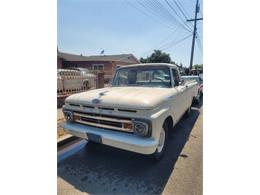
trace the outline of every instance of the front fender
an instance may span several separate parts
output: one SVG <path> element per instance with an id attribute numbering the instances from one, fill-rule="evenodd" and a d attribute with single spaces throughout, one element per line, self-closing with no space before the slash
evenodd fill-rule
<path id="1" fill-rule="evenodd" d="M 171 116 L 173 120 L 173 117 L 170 111 L 170 108 L 165 107 L 163 108 L 162 108 L 153 113 L 150 118 L 152 122 L 152 137 L 157 140 L 159 140 L 160 133 L 165 120 L 170 116 Z"/>

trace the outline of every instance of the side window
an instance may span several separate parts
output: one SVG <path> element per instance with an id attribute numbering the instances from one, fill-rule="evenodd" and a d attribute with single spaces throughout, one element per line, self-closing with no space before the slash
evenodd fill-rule
<path id="1" fill-rule="evenodd" d="M 180 77 L 177 70 L 176 69 L 172 69 L 173 78 L 174 82 L 174 86 L 179 86 L 180 81 Z"/>

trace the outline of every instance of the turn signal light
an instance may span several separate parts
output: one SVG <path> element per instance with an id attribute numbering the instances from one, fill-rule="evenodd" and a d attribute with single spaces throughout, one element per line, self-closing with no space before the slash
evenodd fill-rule
<path id="1" fill-rule="evenodd" d="M 133 125 L 130 123 L 123 123 L 123 128 L 128 129 L 133 129 Z"/>

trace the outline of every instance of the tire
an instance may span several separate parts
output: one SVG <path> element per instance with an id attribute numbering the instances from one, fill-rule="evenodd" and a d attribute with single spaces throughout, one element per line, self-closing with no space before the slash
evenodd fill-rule
<path id="1" fill-rule="evenodd" d="M 190 115 L 191 111 L 191 104 L 190 106 L 186 111 L 184 115 L 187 119 Z"/>
<path id="2" fill-rule="evenodd" d="M 195 102 L 197 105 L 200 104 L 201 97 L 201 93 L 200 93 L 198 98 L 194 98 L 197 100 Z"/>
<path id="3" fill-rule="evenodd" d="M 166 148 L 168 143 L 168 128 L 169 130 L 168 123 L 166 122 L 164 122 L 164 125 L 163 125 L 159 140 L 160 143 L 161 141 L 161 146 L 157 145 L 159 146 L 157 147 L 155 152 L 152 154 L 153 160 L 158 161 L 160 161 L 163 157 L 165 153 Z"/>

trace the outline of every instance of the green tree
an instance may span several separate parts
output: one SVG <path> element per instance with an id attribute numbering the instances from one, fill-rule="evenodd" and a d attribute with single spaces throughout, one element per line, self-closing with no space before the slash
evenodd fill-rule
<path id="1" fill-rule="evenodd" d="M 163 52 L 160 50 L 154 50 L 154 51 L 151 55 L 146 58 L 140 58 L 140 62 L 143 63 L 170 63 L 172 62 L 170 56 L 170 54 L 168 54 L 164 52 Z"/>
<path id="2" fill-rule="evenodd" d="M 197 70 L 198 69 L 203 69 L 203 64 L 196 64 L 192 66 L 194 67 L 193 68 Z"/>

